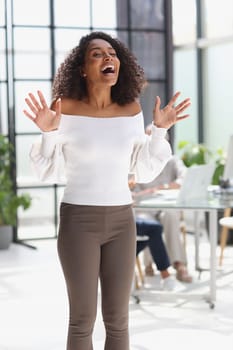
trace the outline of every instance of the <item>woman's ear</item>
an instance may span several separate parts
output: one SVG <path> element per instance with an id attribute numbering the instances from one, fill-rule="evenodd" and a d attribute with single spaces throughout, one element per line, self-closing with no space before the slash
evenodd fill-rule
<path id="1" fill-rule="evenodd" d="M 85 78 L 87 76 L 83 69 L 84 68 L 80 68 L 80 73 L 81 77 Z"/>

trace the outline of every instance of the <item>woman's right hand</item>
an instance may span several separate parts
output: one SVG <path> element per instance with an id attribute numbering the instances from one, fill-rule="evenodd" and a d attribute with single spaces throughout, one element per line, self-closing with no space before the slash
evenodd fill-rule
<path id="1" fill-rule="evenodd" d="M 23 111 L 26 116 L 30 119 L 38 126 L 41 131 L 46 132 L 53 131 L 57 129 L 58 129 L 60 123 L 61 115 L 61 99 L 59 98 L 55 103 L 55 110 L 53 110 L 49 108 L 41 91 L 38 91 L 38 94 L 39 100 L 31 93 L 28 94 L 30 98 L 25 98 L 25 101 L 33 114 L 30 113 L 26 110 Z"/>

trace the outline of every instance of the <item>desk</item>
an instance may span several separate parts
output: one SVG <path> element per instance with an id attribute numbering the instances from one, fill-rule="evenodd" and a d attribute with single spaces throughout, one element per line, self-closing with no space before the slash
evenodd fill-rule
<path id="1" fill-rule="evenodd" d="M 194 215 L 195 225 L 195 238 L 197 243 L 198 237 L 197 218 L 197 213 L 200 211 L 204 211 L 209 213 L 209 230 L 210 252 L 210 268 L 209 291 L 208 295 L 205 296 L 206 301 L 210 304 L 210 308 L 214 308 L 216 299 L 216 254 L 217 242 L 218 220 L 218 215 L 217 217 L 218 210 L 227 208 L 228 207 L 233 208 L 233 197 L 223 198 L 214 194 L 214 193 L 210 191 L 206 199 L 200 199 L 190 200 L 187 202 L 178 202 L 176 198 L 178 193 L 177 190 L 166 190 L 161 192 L 157 195 L 144 198 L 142 197 L 136 200 L 134 207 L 136 212 L 142 210 L 154 211 L 159 209 L 174 210 L 192 210 L 196 215 Z M 196 267 L 198 263 L 196 260 Z M 199 246 L 196 244 L 196 248 Z"/>

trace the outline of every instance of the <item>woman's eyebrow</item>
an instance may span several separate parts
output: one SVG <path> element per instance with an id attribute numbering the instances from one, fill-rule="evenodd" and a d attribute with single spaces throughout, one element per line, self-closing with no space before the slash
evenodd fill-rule
<path id="1" fill-rule="evenodd" d="M 94 47 L 89 48 L 89 51 L 96 50 L 100 50 L 103 48 L 101 47 L 96 46 Z M 111 47 L 107 47 L 108 50 L 114 50 L 114 48 L 110 46 Z"/>

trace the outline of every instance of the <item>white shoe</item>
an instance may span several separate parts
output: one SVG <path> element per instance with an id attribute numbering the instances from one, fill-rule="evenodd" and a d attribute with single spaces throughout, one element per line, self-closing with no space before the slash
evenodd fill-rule
<path id="1" fill-rule="evenodd" d="M 176 281 L 173 276 L 169 276 L 163 279 L 161 279 L 162 290 L 163 289 L 165 291 L 174 291 L 176 289 L 177 285 Z"/>

